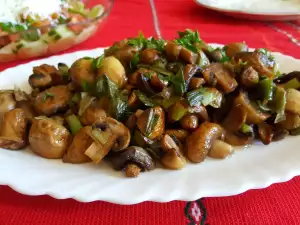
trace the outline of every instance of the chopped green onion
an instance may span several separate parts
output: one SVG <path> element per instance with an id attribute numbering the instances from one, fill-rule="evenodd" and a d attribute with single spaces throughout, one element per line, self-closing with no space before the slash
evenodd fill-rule
<path id="1" fill-rule="evenodd" d="M 153 101 L 140 91 L 139 90 L 135 90 L 134 92 L 140 101 L 146 106 L 150 107 L 154 107 L 156 105 Z"/>
<path id="2" fill-rule="evenodd" d="M 78 115 L 81 116 L 85 111 L 92 103 L 95 99 L 95 97 L 92 97 L 88 95 L 87 95 L 81 99 L 79 108 Z"/>
<path id="3" fill-rule="evenodd" d="M 104 56 L 104 54 L 94 59 L 91 64 L 91 71 L 95 71 L 95 70 L 100 68 L 103 64 Z"/>
<path id="4" fill-rule="evenodd" d="M 277 87 L 276 88 L 274 94 L 274 99 L 272 103 L 275 107 L 275 111 L 277 114 L 274 123 L 278 123 L 285 120 L 286 119 L 285 112 L 285 108 L 287 100 L 286 99 L 286 92 L 283 88 Z"/>
<path id="5" fill-rule="evenodd" d="M 173 76 L 175 75 L 171 72 L 165 69 L 159 68 L 161 67 L 156 67 L 142 64 L 138 64 L 137 67 L 138 68 L 143 68 L 151 70 L 164 75 L 169 76 Z"/>
<path id="6" fill-rule="evenodd" d="M 254 136 L 254 132 L 252 127 L 246 124 L 243 124 L 241 128 L 240 127 L 240 131 L 244 134 L 248 136 Z"/>
<path id="7" fill-rule="evenodd" d="M 67 115 L 66 120 L 67 122 L 72 134 L 75 135 L 79 132 L 78 131 L 82 128 L 82 126 L 77 116 L 73 114 L 68 116 Z"/>
<path id="8" fill-rule="evenodd" d="M 215 108 L 219 108 L 221 105 L 223 97 L 221 93 L 215 89 L 201 87 L 201 88 L 191 91 L 186 94 L 187 100 L 191 106 L 198 106 L 202 105 L 206 106 L 209 105 Z"/>
<path id="9" fill-rule="evenodd" d="M 140 54 L 136 53 L 133 58 L 130 62 L 130 63 L 129 65 L 131 69 L 135 69 L 137 65 L 139 62 L 139 55 Z"/>
<path id="10" fill-rule="evenodd" d="M 103 145 L 110 139 L 111 135 L 111 134 L 107 132 L 103 132 L 100 130 L 96 128 L 95 128 L 93 129 L 92 130 L 92 136 Z"/>
<path id="11" fill-rule="evenodd" d="M 261 100 L 265 103 L 272 100 L 273 98 L 274 85 L 272 80 L 267 78 L 260 81 L 258 86 L 258 90 L 260 93 Z"/>
<path id="12" fill-rule="evenodd" d="M 174 86 L 175 93 L 176 91 L 177 93 L 182 95 L 183 94 L 186 92 L 187 88 L 186 82 L 185 82 L 183 69 L 182 68 L 180 69 L 179 70 L 175 76 L 172 76 L 170 80 Z"/>
<path id="13" fill-rule="evenodd" d="M 159 119 L 159 115 L 155 114 L 153 107 L 150 111 L 146 126 L 145 133 L 146 136 L 148 137 L 152 134 L 153 130 L 157 123 Z"/>

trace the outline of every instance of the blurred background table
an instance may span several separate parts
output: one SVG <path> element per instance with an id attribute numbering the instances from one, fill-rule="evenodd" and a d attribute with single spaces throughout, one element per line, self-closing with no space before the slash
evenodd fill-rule
<path id="1" fill-rule="evenodd" d="M 130 206 L 122 206 L 99 201 L 90 203 L 80 203 L 70 199 L 66 200 L 57 200 L 47 196 L 26 196 L 18 193 L 6 186 L 0 186 L 0 225 L 58 225 L 62 224 L 75 225 L 100 225 L 104 224 L 141 225 L 147 224 L 154 225 L 214 224 L 226 225 L 241 224 L 271 225 L 282 224 L 300 224 L 300 216 L 298 212 L 300 205 L 300 178 L 297 177 L 288 182 L 274 185 L 263 190 L 251 190 L 237 196 L 217 198 L 205 198 L 192 202 L 184 202 L 178 201 L 167 203 L 159 203 L 147 202 Z M 103 28 L 96 33 L 91 39 L 67 51 L 68 52 L 107 46 L 120 39 L 130 36 L 135 36 L 140 29 L 146 36 L 161 36 L 166 39 L 173 38 L 178 30 L 183 30 L 187 28 L 199 30 L 202 39 L 210 43 L 219 43 L 223 44 L 231 42 L 244 41 L 252 48 L 264 47 L 279 52 L 300 58 L 300 22 L 263 22 L 234 19 L 200 7 L 190 0 L 117 0 L 111 14 Z M 28 61 L 0 64 L 0 71 L 5 69 Z"/>

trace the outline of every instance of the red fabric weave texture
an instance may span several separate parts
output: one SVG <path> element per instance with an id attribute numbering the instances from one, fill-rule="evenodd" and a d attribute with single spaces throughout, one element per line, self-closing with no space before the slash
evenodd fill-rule
<path id="1" fill-rule="evenodd" d="M 57 200 L 47 196 L 26 196 L 18 193 L 6 186 L 0 186 L 0 225 L 59 225 L 63 224 L 76 225 L 153 225 L 219 224 L 223 225 L 248 224 L 263 225 L 300 224 L 300 216 L 298 212 L 300 208 L 300 178 L 296 177 L 290 181 L 272 186 L 261 190 L 251 190 L 237 196 L 214 198 L 206 198 L 190 203 L 178 201 L 166 203 L 157 203 L 149 202 L 128 206 L 122 206 L 100 201 L 89 203 L 81 203 L 71 199 L 65 200 Z M 299 22 L 287 23 L 278 22 L 274 23 L 268 23 L 234 19 L 200 7 L 190 0 L 154 0 L 162 36 L 167 39 L 175 36 L 177 30 L 183 30 L 187 28 L 198 29 L 202 38 L 208 42 L 225 44 L 229 42 L 246 41 L 250 47 L 265 47 L 271 50 L 280 52 L 300 58 L 300 49 L 297 45 L 300 39 Z M 67 51 L 70 52 L 98 47 L 107 46 L 119 39 L 136 35 L 141 29 L 147 37 L 155 35 L 150 1 L 144 0 L 116 0 L 112 12 L 103 28 L 94 36 L 86 42 Z M 0 71 L 5 69 L 28 61 L 0 64 Z M 195 208 L 200 209 L 198 216 L 195 217 Z"/>

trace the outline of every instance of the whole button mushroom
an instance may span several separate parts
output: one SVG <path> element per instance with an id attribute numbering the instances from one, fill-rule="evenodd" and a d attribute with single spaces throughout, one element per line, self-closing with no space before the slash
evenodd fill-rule
<path id="1" fill-rule="evenodd" d="M 7 149 L 11 149 L 13 150 L 20 149 L 26 146 L 27 143 L 26 140 L 27 119 L 25 113 L 22 109 L 17 108 L 3 114 L 3 117 L 0 124 L 0 147 Z"/>
<path id="2" fill-rule="evenodd" d="M 91 70 L 91 67 L 94 59 L 90 58 L 83 58 L 76 60 L 71 66 L 69 72 L 70 75 L 73 83 L 77 85 L 75 86 L 82 88 L 83 83 L 90 84 L 94 83 L 95 79 L 95 75 L 94 71 Z"/>
<path id="3" fill-rule="evenodd" d="M 113 56 L 109 56 L 104 58 L 101 66 L 97 71 L 97 77 L 100 77 L 105 75 L 109 77 L 108 78 L 120 88 L 123 87 L 127 83 L 127 79 L 125 69 L 124 67 L 118 59 Z"/>
<path id="4" fill-rule="evenodd" d="M 37 154 L 45 158 L 52 159 L 58 159 L 62 158 L 65 153 L 71 142 L 71 135 L 69 131 L 65 127 L 53 120 L 46 117 L 44 118 L 39 118 L 33 119 L 33 123 L 30 129 L 29 134 L 29 141 L 32 151 Z"/>
<path id="5" fill-rule="evenodd" d="M 161 136 L 163 133 L 165 129 L 165 115 L 164 110 L 159 106 L 155 106 L 157 107 L 147 109 L 138 117 L 137 122 L 137 126 L 142 133 L 150 139 L 152 140 Z"/>
<path id="6" fill-rule="evenodd" d="M 219 125 L 215 123 L 205 122 L 198 126 L 200 127 L 189 136 L 188 137 L 185 142 L 185 151 L 187 156 L 190 161 L 197 163 L 204 161 L 208 153 L 211 148 L 214 141 L 222 136 L 223 132 L 223 128 Z"/>

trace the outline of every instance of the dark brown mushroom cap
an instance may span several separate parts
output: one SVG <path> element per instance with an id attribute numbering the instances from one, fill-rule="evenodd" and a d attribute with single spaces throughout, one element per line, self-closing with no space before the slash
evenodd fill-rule
<path id="1" fill-rule="evenodd" d="M 155 167 L 155 163 L 153 159 L 149 153 L 144 149 L 140 147 L 135 146 L 131 146 L 120 152 L 112 154 L 111 155 L 109 159 L 113 166 L 116 170 L 121 170 L 125 168 L 128 164 L 135 164 L 139 166 L 143 171 L 146 170 L 153 170 Z"/>
<path id="2" fill-rule="evenodd" d="M 50 116 L 56 113 L 62 112 L 66 110 L 68 106 L 68 104 L 72 96 L 67 86 L 63 85 L 58 85 L 60 86 L 55 86 L 48 89 L 38 94 L 34 102 L 34 108 L 36 112 L 40 115 L 43 115 Z"/>
<path id="3" fill-rule="evenodd" d="M 53 66 L 45 64 L 42 64 L 42 65 L 34 67 L 33 68 L 33 73 L 29 78 L 28 80 L 31 87 L 34 88 L 43 88 L 43 89 L 51 86 L 52 84 L 52 79 L 51 74 L 58 73 L 58 70 Z"/>

